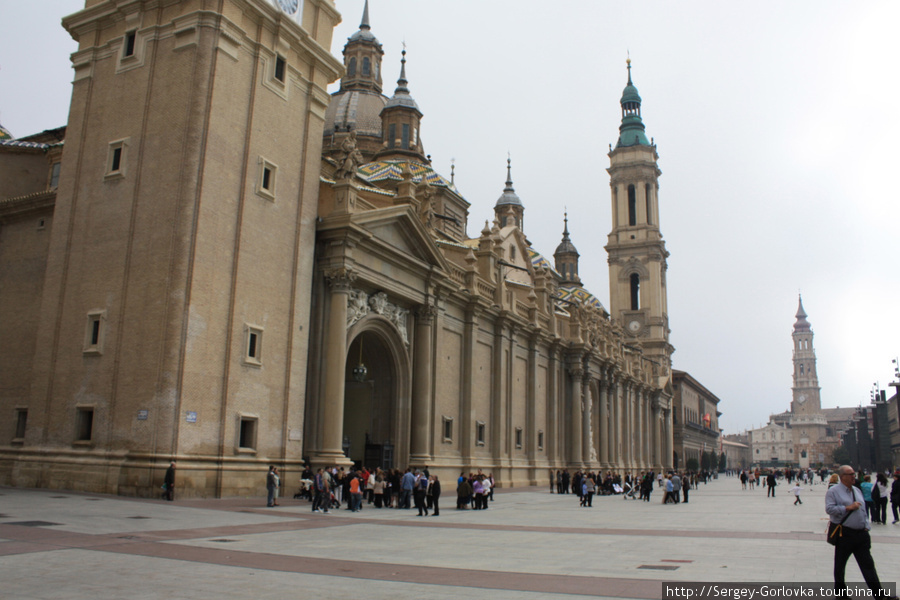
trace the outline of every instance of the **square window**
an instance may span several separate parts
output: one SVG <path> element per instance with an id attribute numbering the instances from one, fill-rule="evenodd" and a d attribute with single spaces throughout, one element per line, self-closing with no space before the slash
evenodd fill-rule
<path id="1" fill-rule="evenodd" d="M 522 449 L 523 430 L 518 426 L 515 431 L 515 443 L 516 449 Z"/>
<path id="2" fill-rule="evenodd" d="M 257 446 L 258 417 L 247 415 L 239 415 L 238 442 L 238 451 L 255 451 Z"/>
<path id="3" fill-rule="evenodd" d="M 27 423 L 28 410 L 23 408 L 21 409 L 16 409 L 16 424 L 14 440 L 24 440 Z"/>
<path id="4" fill-rule="evenodd" d="M 106 178 L 124 177 L 125 173 L 125 164 L 127 144 L 127 140 L 118 140 L 109 143 L 108 150 L 108 156 Z"/>
<path id="5" fill-rule="evenodd" d="M 442 417 L 442 424 L 443 442 L 452 442 L 453 434 L 453 419 L 450 417 Z"/>
<path id="6" fill-rule="evenodd" d="M 102 354 L 105 335 L 105 323 L 106 311 L 97 310 L 88 313 L 87 318 L 84 342 L 83 352 L 90 354 Z"/>
<path id="7" fill-rule="evenodd" d="M 93 423 L 94 411 L 93 407 L 78 407 L 76 410 L 76 433 L 75 440 L 78 442 L 90 442 L 92 438 Z"/>
<path id="8" fill-rule="evenodd" d="M 252 325 L 246 325 L 245 363 L 258 366 L 261 365 L 261 356 L 263 329 Z"/>
<path id="9" fill-rule="evenodd" d="M 270 200 L 275 200 L 276 184 L 277 166 L 264 158 L 260 156 L 259 161 L 259 170 L 257 188 L 257 193 L 262 196 Z"/>
<path id="10" fill-rule="evenodd" d="M 481 446 L 485 446 L 485 423 L 477 420 L 476 425 L 476 445 Z"/>

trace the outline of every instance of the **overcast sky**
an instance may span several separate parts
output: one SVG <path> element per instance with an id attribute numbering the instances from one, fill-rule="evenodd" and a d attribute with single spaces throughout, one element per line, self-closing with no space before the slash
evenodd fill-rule
<path id="1" fill-rule="evenodd" d="M 550 257 L 561 239 L 563 212 L 568 209 L 571 238 L 581 254 L 580 273 L 585 286 L 608 308 L 609 294 L 605 245 L 611 225 L 607 148 L 617 140 L 626 56 L 630 54 L 648 136 L 655 139 L 660 157 L 660 226 L 670 253 L 667 283 L 674 367 L 688 372 L 720 398 L 721 425 L 728 434 L 766 423 L 769 414 L 789 409 L 792 380 L 792 328 L 800 291 L 814 332 L 823 407 L 866 404 L 874 382 L 891 391 L 894 358 L 900 354 L 898 311 L 900 244 L 900 195 L 895 140 L 900 140 L 900 114 L 897 110 L 900 3 L 893 1 L 702 2 L 558 0 L 371 0 L 371 30 L 383 45 L 385 94 L 394 92 L 403 40 L 407 45 L 407 75 L 411 92 L 424 114 L 421 135 L 436 169 L 448 178 L 455 158 L 457 187 L 471 204 L 468 233 L 477 236 L 505 185 L 507 152 L 511 155 L 514 186 L 525 207 L 525 232 L 537 250 Z M 76 46 L 60 25 L 60 18 L 83 7 L 83 0 L 0 1 L 6 27 L 0 39 L 0 122 L 19 137 L 66 123 L 72 78 L 69 56 Z M 332 52 L 339 57 L 348 36 L 358 29 L 364 0 L 336 0 L 345 21 L 336 29 Z"/>

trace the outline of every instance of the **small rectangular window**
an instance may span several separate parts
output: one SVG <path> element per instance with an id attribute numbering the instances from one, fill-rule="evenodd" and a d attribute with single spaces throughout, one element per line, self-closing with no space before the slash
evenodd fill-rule
<path id="1" fill-rule="evenodd" d="M 280 82 L 284 83 L 285 80 L 286 62 L 285 58 L 280 55 L 276 57 L 275 65 L 274 78 Z"/>
<path id="2" fill-rule="evenodd" d="M 119 140 L 109 143 L 107 168 L 106 177 L 109 178 L 122 177 L 125 173 L 125 165 L 127 140 Z"/>
<path id="3" fill-rule="evenodd" d="M 58 185 L 61 163 L 60 162 L 56 162 L 51 165 L 49 188 L 52 189 L 57 189 Z"/>
<path id="4" fill-rule="evenodd" d="M 129 57 L 134 56 L 135 52 L 136 36 L 136 31 L 130 31 L 125 34 L 125 38 L 123 48 L 123 57 Z"/>
<path id="5" fill-rule="evenodd" d="M 544 449 L 544 432 L 542 431 L 538 431 L 537 441 L 537 445 L 539 451 Z"/>
<path id="6" fill-rule="evenodd" d="M 250 364 L 257 365 L 261 365 L 261 354 L 263 329 L 249 325 L 246 328 L 245 362 Z"/>
<path id="7" fill-rule="evenodd" d="M 16 440 L 24 440 L 27 423 L 28 409 L 16 409 L 16 426 L 14 438 Z"/>
<path id="8" fill-rule="evenodd" d="M 443 442 L 452 442 L 453 434 L 453 419 L 449 417 L 442 417 L 442 424 Z"/>
<path id="9" fill-rule="evenodd" d="M 244 450 L 255 450 L 257 442 L 257 429 L 258 419 L 254 417 L 241 416 L 239 426 L 239 449 Z"/>
<path id="10" fill-rule="evenodd" d="M 87 318 L 83 350 L 85 353 L 98 354 L 102 354 L 104 337 L 104 331 L 105 311 L 89 311 Z"/>
<path id="11" fill-rule="evenodd" d="M 388 146 L 391 148 L 395 147 L 396 141 L 396 124 L 391 123 L 388 128 Z"/>
<path id="12" fill-rule="evenodd" d="M 476 445 L 481 446 L 485 446 L 485 423 L 477 420 L 476 425 Z"/>
<path id="13" fill-rule="evenodd" d="M 405 149 L 409 149 L 410 137 L 410 128 L 409 124 L 404 123 L 402 126 L 402 133 L 401 148 Z"/>
<path id="14" fill-rule="evenodd" d="M 94 411 L 93 407 L 78 407 L 76 414 L 76 441 L 83 442 L 92 440 L 93 421 Z"/>
<path id="15" fill-rule="evenodd" d="M 275 200 L 276 186 L 277 166 L 261 156 L 259 159 L 259 171 L 257 187 L 257 193 L 269 200 Z"/>
<path id="16" fill-rule="evenodd" d="M 515 443 L 516 449 L 522 449 L 523 445 L 523 432 L 522 428 L 516 428 L 515 433 Z"/>

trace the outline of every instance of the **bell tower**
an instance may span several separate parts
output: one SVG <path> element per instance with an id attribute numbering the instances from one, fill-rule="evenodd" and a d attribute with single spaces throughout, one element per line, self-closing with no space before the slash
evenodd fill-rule
<path id="1" fill-rule="evenodd" d="M 800 297 L 798 309 L 792 335 L 793 345 L 793 379 L 791 412 L 795 415 L 809 415 L 821 413 L 820 390 L 818 383 L 816 365 L 816 357 L 813 345 L 813 333 L 802 304 L 802 297 Z"/>
<path id="2" fill-rule="evenodd" d="M 658 157 L 656 146 L 647 139 L 641 116 L 641 99 L 631 79 L 631 63 L 628 59 L 628 80 L 621 99 L 622 120 L 617 145 L 609 152 L 610 162 L 612 227 L 607 246 L 609 270 L 611 319 L 624 329 L 626 336 L 640 342 L 646 356 L 661 366 L 660 376 L 666 376 L 670 370 L 670 357 L 674 349 L 669 343 L 669 327 L 667 310 L 666 274 L 668 253 L 659 227 L 658 178 L 661 173 L 657 165 Z"/>

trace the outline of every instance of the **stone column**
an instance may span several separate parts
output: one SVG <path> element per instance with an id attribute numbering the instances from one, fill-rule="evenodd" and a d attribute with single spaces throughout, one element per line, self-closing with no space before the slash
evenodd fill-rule
<path id="1" fill-rule="evenodd" d="M 433 330 L 436 308 L 432 305 L 423 305 L 417 312 L 415 340 L 413 387 L 411 418 L 412 429 L 411 434 L 410 464 L 423 465 L 430 461 L 432 406 Z"/>
<path id="2" fill-rule="evenodd" d="M 593 421 L 593 405 L 593 398 L 590 391 L 591 371 L 586 368 L 583 373 L 582 382 L 582 457 L 584 464 L 590 463 L 592 453 L 592 437 L 591 433 Z"/>
<path id="3" fill-rule="evenodd" d="M 571 367 L 569 371 L 570 375 L 572 398 L 570 435 L 571 435 L 569 447 L 569 464 L 576 468 L 580 466 L 583 460 L 582 448 L 583 430 L 583 394 L 582 378 L 584 373 L 580 363 Z"/>
<path id="4" fill-rule="evenodd" d="M 644 425 L 643 402 L 643 389 L 637 388 L 635 394 L 635 426 L 636 446 L 635 453 L 636 455 L 635 468 L 643 468 L 645 465 L 644 450 Z"/>
<path id="5" fill-rule="evenodd" d="M 661 440 L 661 411 L 658 399 L 654 399 L 653 404 L 653 419 L 652 423 L 653 429 L 653 463 L 656 470 L 661 471 L 663 467 Z"/>
<path id="6" fill-rule="evenodd" d="M 616 384 L 614 390 L 612 408 L 613 406 L 613 458 L 614 466 L 618 469 L 623 468 L 622 439 L 622 407 L 623 385 L 620 379 Z"/>
<path id="7" fill-rule="evenodd" d="M 608 445 L 609 435 L 608 386 L 608 380 L 602 379 L 599 383 L 598 389 L 599 393 L 598 404 L 599 402 L 599 433 L 600 437 L 599 442 L 599 457 L 601 468 L 608 468 L 609 460 L 609 449 Z"/>
<path id="8" fill-rule="evenodd" d="M 322 440 L 319 453 L 313 462 L 320 465 L 350 464 L 343 451 L 343 424 L 345 397 L 345 373 L 347 353 L 347 316 L 348 299 L 355 276 L 351 269 L 339 268 L 325 274 L 330 289 L 329 302 L 329 314 L 325 336 L 325 356 L 324 397 L 320 399 Z"/>
<path id="9" fill-rule="evenodd" d="M 547 415 L 545 447 L 547 451 L 547 458 L 551 465 L 555 463 L 559 457 L 558 446 L 559 441 L 558 428 L 559 411 L 558 406 L 559 393 L 558 360 L 558 346 L 554 343 L 548 350 Z"/>

